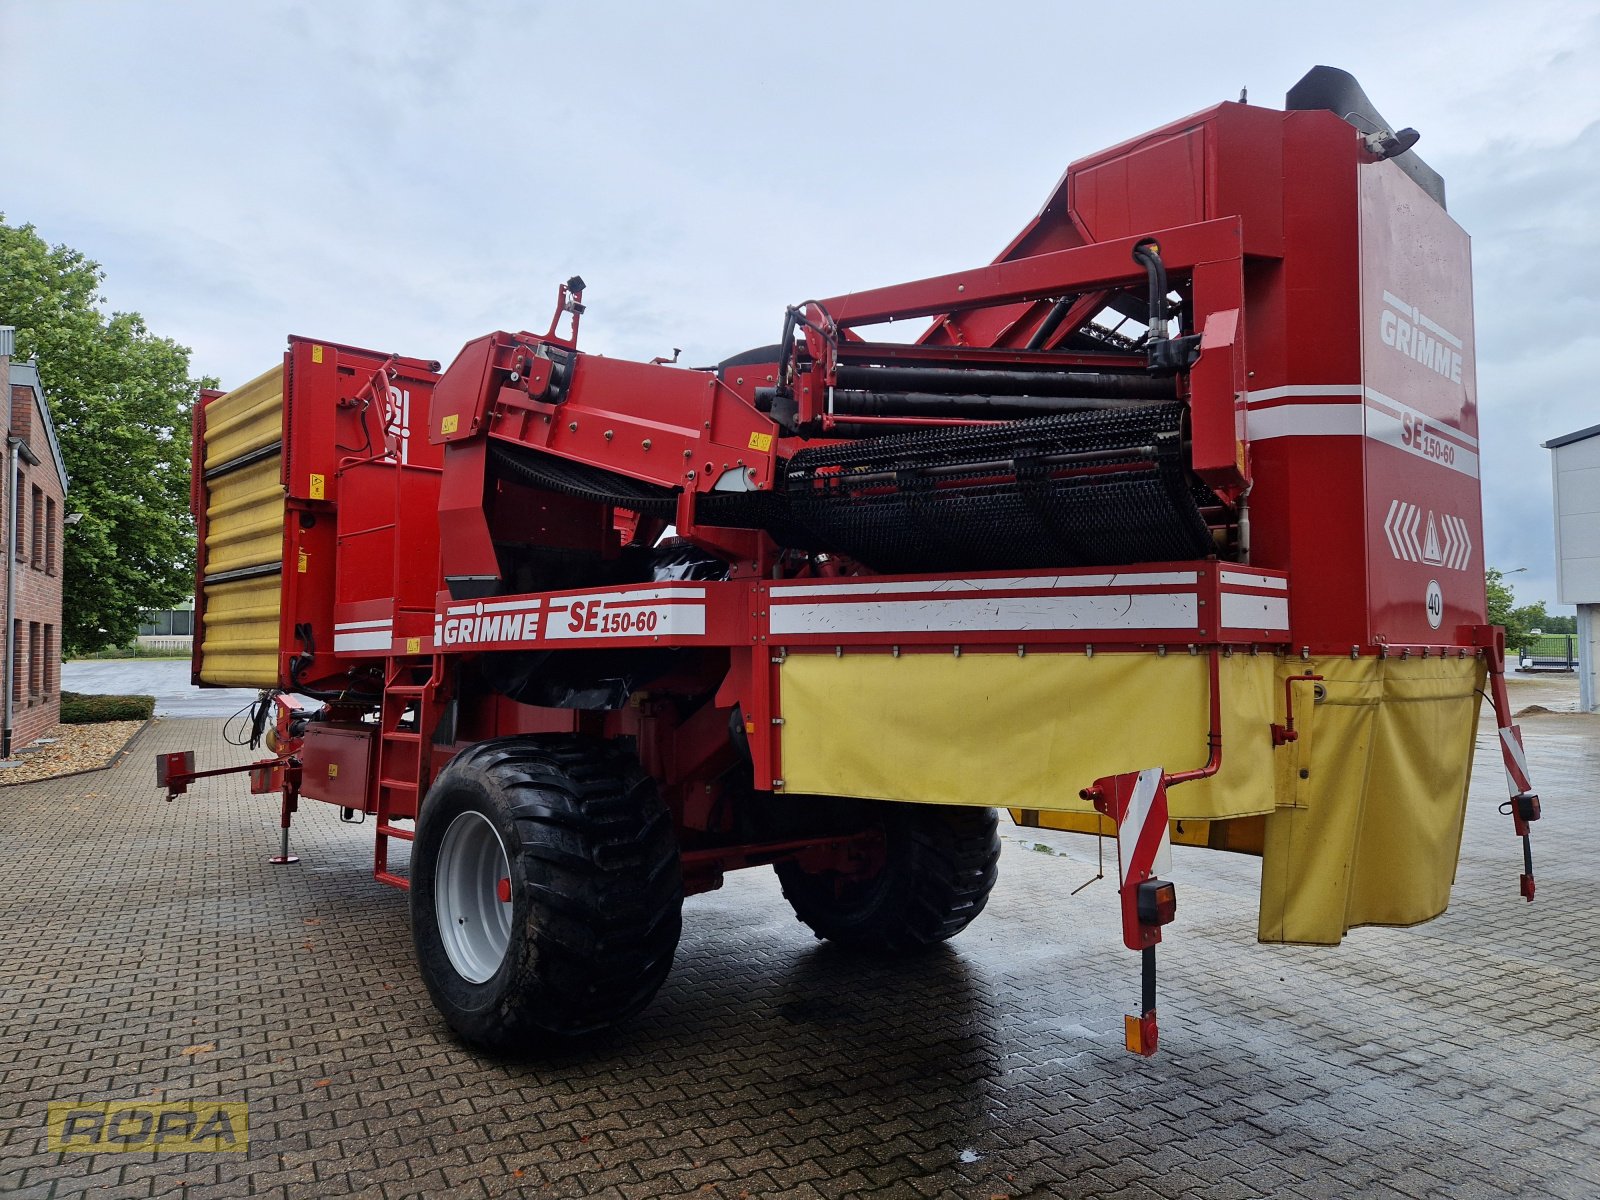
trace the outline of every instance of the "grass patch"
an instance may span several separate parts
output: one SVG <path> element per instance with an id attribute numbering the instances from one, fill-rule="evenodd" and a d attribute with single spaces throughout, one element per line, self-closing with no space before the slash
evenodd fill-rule
<path id="1" fill-rule="evenodd" d="M 156 699 L 149 695 L 91 695 L 62 691 L 61 697 L 60 720 L 62 724 L 93 724 L 106 722 L 151 719 Z"/>

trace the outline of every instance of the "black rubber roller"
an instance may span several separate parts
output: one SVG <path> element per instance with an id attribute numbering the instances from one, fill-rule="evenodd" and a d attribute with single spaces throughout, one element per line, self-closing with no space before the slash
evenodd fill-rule
<path id="1" fill-rule="evenodd" d="M 845 554 L 880 572 L 909 572 L 1041 568 L 1198 559 L 1212 553 L 1213 540 L 1200 508 L 1205 495 L 1189 475 L 1183 443 L 1183 405 L 1165 404 L 1132 409 L 1074 413 L 1002 424 L 902 434 L 800 451 L 789 460 L 784 485 L 791 519 L 816 547 Z"/>

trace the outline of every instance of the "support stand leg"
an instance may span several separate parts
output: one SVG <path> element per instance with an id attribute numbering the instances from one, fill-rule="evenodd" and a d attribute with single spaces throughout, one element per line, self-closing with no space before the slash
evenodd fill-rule
<path id="1" fill-rule="evenodd" d="M 1156 951 L 1153 945 L 1142 948 L 1141 1015 L 1125 1017 L 1125 1044 L 1129 1051 L 1148 1057 L 1156 1053 L 1159 1037 L 1156 1007 Z"/>
<path id="2" fill-rule="evenodd" d="M 281 831 L 280 854 L 269 859 L 272 865 L 290 865 L 300 861 L 298 857 L 289 853 L 289 833 L 292 815 L 297 809 L 297 790 L 290 783 L 286 782 L 282 795 L 280 823 Z"/>

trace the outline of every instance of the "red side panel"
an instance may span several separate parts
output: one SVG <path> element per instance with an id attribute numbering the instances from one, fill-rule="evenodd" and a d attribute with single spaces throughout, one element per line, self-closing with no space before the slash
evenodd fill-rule
<path id="1" fill-rule="evenodd" d="M 283 480 L 287 488 L 286 549 L 279 643 L 280 675 L 284 685 L 343 687 L 351 663 L 335 657 L 335 650 L 363 649 L 379 660 L 390 651 L 398 611 L 407 605 L 431 614 L 438 565 L 437 484 L 443 449 L 427 439 L 425 424 L 438 376 L 436 363 L 296 337 L 289 340 Z M 365 602 L 357 632 L 348 628 L 355 619 L 342 609 Z M 315 653 L 307 659 L 307 630 Z"/>
<path id="2" fill-rule="evenodd" d="M 1422 644 L 1455 641 L 1458 627 L 1486 621 L 1478 451 L 1470 245 L 1467 234 L 1393 163 L 1371 163 L 1358 171 L 1361 239 L 1361 337 L 1365 390 L 1366 529 L 1371 631 L 1376 642 Z"/>
<path id="3" fill-rule="evenodd" d="M 1152 137 L 1146 144 L 1101 162 L 1075 169 L 1069 180 L 1071 205 L 1095 241 L 1147 234 L 1165 229 L 1197 223 L 1205 219 L 1205 127 L 1198 127 L 1161 137 Z"/>

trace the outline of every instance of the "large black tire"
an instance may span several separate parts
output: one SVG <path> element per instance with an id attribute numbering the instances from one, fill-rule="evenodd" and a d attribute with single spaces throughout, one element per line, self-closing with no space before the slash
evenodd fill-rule
<path id="1" fill-rule="evenodd" d="M 798 917 L 819 937 L 856 949 L 895 953 L 917 950 L 947 940 L 963 930 L 983 911 L 998 874 L 999 843 L 997 809 L 862 801 L 869 825 L 878 826 L 885 842 L 882 869 L 866 880 L 852 880 L 830 871 L 807 873 L 791 860 L 775 865 L 783 892 Z"/>
<path id="2" fill-rule="evenodd" d="M 420 809 L 412 860 L 410 899 L 414 942 L 423 979 L 436 1006 L 453 1029 L 470 1043 L 503 1053 L 529 1050 L 615 1025 L 647 1006 L 670 970 L 681 928 L 683 878 L 670 815 L 635 758 L 604 742 L 560 734 L 495 739 L 479 743 L 457 755 L 438 775 Z M 488 818 L 509 862 L 511 918 L 505 955 L 488 978 L 475 982 L 455 966 L 440 930 L 440 848 L 453 821 L 471 811 Z M 482 828 L 469 817 L 462 826 Z"/>

